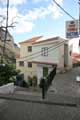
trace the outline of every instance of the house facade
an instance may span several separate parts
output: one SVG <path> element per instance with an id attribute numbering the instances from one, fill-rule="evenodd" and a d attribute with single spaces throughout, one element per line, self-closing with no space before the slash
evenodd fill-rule
<path id="1" fill-rule="evenodd" d="M 20 43 L 20 58 L 16 60 L 16 65 L 17 69 L 20 69 L 24 75 L 24 79 L 27 80 L 27 77 L 30 76 L 36 75 L 38 79 L 38 85 L 40 81 L 40 80 L 42 77 L 46 77 L 56 64 L 57 66 L 57 70 L 62 70 L 66 67 L 64 66 L 71 68 L 72 66 L 72 61 L 70 53 L 72 48 L 69 48 L 69 44 L 68 41 L 59 37 L 49 38 L 45 38 L 41 36 L 37 37 L 36 37 L 26 41 Z M 66 53 L 65 51 L 66 49 Z"/>
<path id="2" fill-rule="evenodd" d="M 32 59 L 34 56 L 32 43 L 41 38 L 43 36 L 38 36 L 40 37 L 35 37 L 31 39 L 27 40 L 24 41 L 19 43 L 20 45 L 20 55 L 16 60 L 16 68 L 20 70 L 24 75 L 24 78 L 27 82 L 27 77 L 29 76 L 33 77 L 32 76 L 36 75 L 36 65 L 34 64 L 32 64 Z"/>

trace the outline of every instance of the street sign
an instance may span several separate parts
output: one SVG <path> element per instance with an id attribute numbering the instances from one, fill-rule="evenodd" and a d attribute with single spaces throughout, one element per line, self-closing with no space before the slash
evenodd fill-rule
<path id="1" fill-rule="evenodd" d="M 66 32 L 66 38 L 75 38 L 79 36 L 78 33 L 79 32 Z"/>
<path id="2" fill-rule="evenodd" d="M 66 21 L 66 38 L 75 38 L 79 36 L 79 31 L 78 33 L 79 29 L 78 31 L 79 27 L 78 29 L 79 25 L 78 20 L 74 20 L 76 21 Z"/>

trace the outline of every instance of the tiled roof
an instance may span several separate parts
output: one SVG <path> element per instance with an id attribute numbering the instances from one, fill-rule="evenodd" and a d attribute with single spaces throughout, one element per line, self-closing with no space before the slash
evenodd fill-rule
<path id="1" fill-rule="evenodd" d="M 60 38 L 59 36 L 55 37 L 51 37 L 51 38 L 40 36 L 36 36 L 38 37 L 34 37 L 32 38 L 19 43 L 20 44 L 26 43 L 30 43 L 31 42 L 33 44 L 42 43 L 43 42 L 54 41 L 54 42 Z M 62 39 L 63 39 L 63 38 L 62 37 Z"/>
<path id="2" fill-rule="evenodd" d="M 39 42 L 38 40 L 33 43 L 34 44 L 46 42 L 50 41 L 54 41 L 59 39 L 59 37 L 46 38 L 44 37 L 40 39 L 39 38 Z"/>
<path id="3" fill-rule="evenodd" d="M 32 42 L 33 43 L 37 41 L 39 39 L 43 37 L 44 36 L 36 36 L 38 37 L 34 37 L 32 38 L 19 43 L 20 44 Z"/>

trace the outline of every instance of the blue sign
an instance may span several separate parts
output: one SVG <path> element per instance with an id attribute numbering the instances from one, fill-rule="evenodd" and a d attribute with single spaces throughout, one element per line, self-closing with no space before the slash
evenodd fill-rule
<path id="1" fill-rule="evenodd" d="M 77 32 L 67 32 L 66 34 L 66 38 L 74 38 L 79 36 L 79 33 Z"/>

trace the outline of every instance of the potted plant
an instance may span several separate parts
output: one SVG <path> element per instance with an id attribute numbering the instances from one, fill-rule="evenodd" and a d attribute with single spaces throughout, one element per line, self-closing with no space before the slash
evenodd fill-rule
<path id="1" fill-rule="evenodd" d="M 32 86 L 32 77 L 30 76 L 28 76 L 28 82 L 29 86 Z"/>
<path id="2" fill-rule="evenodd" d="M 37 76 L 33 76 L 32 79 L 32 83 L 33 87 L 36 87 L 37 85 Z"/>

